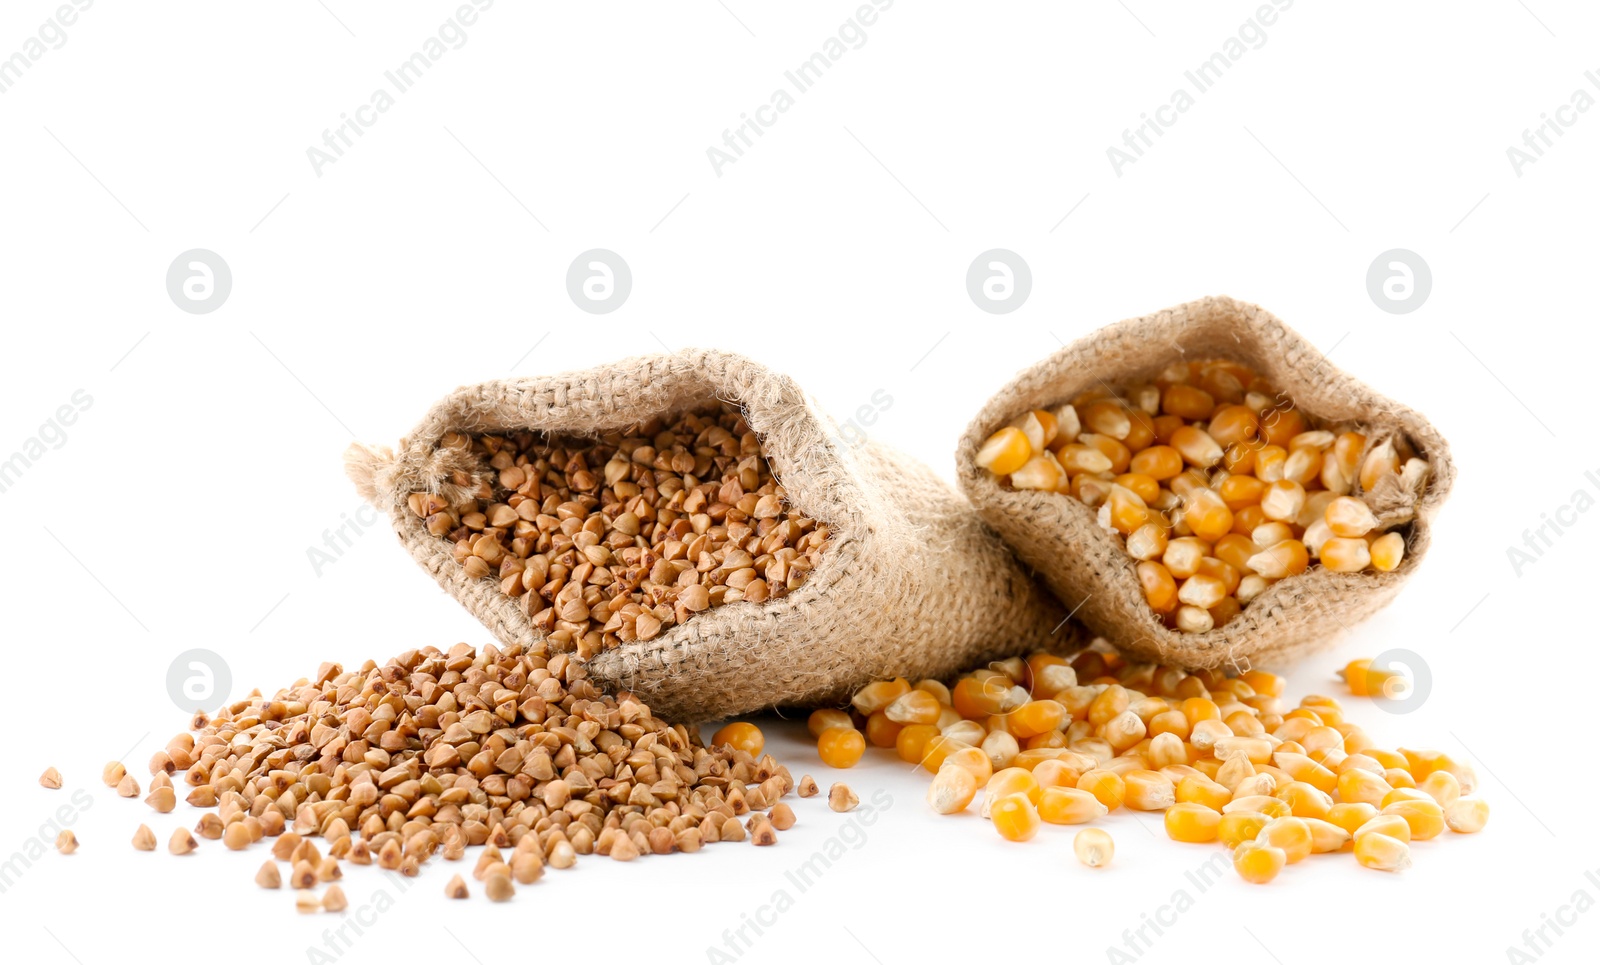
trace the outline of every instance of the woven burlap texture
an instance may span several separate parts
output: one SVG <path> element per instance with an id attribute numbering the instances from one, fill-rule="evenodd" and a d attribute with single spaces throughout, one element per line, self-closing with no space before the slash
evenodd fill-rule
<path id="1" fill-rule="evenodd" d="M 1018 375 L 983 407 L 961 439 L 956 454 L 959 483 L 978 510 L 1087 628 L 1139 657 L 1192 668 L 1279 666 L 1328 644 L 1340 633 L 1388 604 L 1427 554 L 1432 517 L 1448 495 L 1455 473 L 1446 440 L 1422 415 L 1385 397 L 1331 365 L 1317 348 L 1260 307 L 1219 295 L 1115 324 L 1067 346 Z M 1117 536 L 1098 526 L 1095 510 L 1067 494 L 1007 489 L 973 461 L 978 448 L 991 434 L 1028 409 L 1050 409 L 1082 392 L 1151 379 L 1172 361 L 1226 357 L 1252 366 L 1306 414 L 1327 425 L 1352 425 L 1367 434 L 1369 447 L 1400 433 L 1432 464 L 1432 475 L 1420 498 L 1391 481 L 1368 496 L 1384 523 L 1399 523 L 1407 538 L 1406 558 L 1394 572 L 1335 573 L 1318 567 L 1274 584 L 1225 626 L 1198 635 L 1167 630 L 1144 600 L 1132 559 Z"/>
<path id="2" fill-rule="evenodd" d="M 706 611 L 648 641 L 625 644 L 589 660 L 588 671 L 610 690 L 630 690 L 667 718 L 692 722 L 773 707 L 841 702 L 867 681 L 887 676 L 945 677 L 983 661 L 1047 646 L 1063 649 L 1074 637 L 1057 602 L 1025 572 L 962 496 L 923 465 L 871 440 L 848 444 L 792 380 L 737 355 L 711 350 L 683 350 L 561 375 L 488 382 L 459 389 L 437 404 L 394 452 L 357 445 L 346 455 L 347 470 L 364 497 L 388 515 L 402 544 L 428 573 L 504 643 L 544 646 L 518 601 L 503 596 L 494 578 L 469 580 L 455 560 L 449 542 L 430 535 L 405 503 L 411 492 L 441 492 L 458 499 L 447 479 L 454 470 L 483 468 L 460 465 L 459 450 L 439 450 L 437 443 L 447 432 L 498 433 L 522 429 L 595 436 L 720 399 L 740 404 L 793 508 L 830 526 L 830 543 L 814 573 L 792 594 L 762 604 L 739 602 Z"/>

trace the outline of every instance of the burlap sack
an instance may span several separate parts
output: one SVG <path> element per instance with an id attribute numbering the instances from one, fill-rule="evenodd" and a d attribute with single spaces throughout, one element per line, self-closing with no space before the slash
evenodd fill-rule
<path id="1" fill-rule="evenodd" d="M 554 376 L 489 382 L 459 389 L 438 403 L 393 453 L 357 445 L 347 455 L 347 469 L 363 496 L 388 515 L 401 541 L 417 562 L 503 642 L 543 646 L 519 602 L 502 595 L 494 578 L 470 580 L 455 561 L 449 542 L 430 535 L 405 503 L 410 492 L 450 493 L 451 463 L 435 445 L 446 432 L 495 433 L 523 429 L 594 436 L 719 399 L 740 403 L 794 509 L 830 525 L 830 546 L 805 583 L 785 597 L 762 603 L 740 602 L 713 608 L 649 641 L 625 644 L 591 659 L 588 671 L 611 689 L 631 689 L 660 715 L 683 721 L 717 718 L 767 707 L 839 702 L 876 677 L 945 677 L 979 662 L 1073 639 L 1059 605 L 1027 575 L 963 497 L 924 466 L 873 441 L 845 442 L 794 381 L 737 355 L 690 349 Z"/>
<path id="2" fill-rule="evenodd" d="M 961 439 L 956 453 L 959 484 L 991 525 L 1085 625 L 1128 653 L 1189 668 L 1278 665 L 1327 644 L 1334 636 L 1388 604 L 1427 553 L 1432 517 L 1447 495 L 1456 473 L 1444 438 L 1420 414 L 1381 395 L 1331 365 L 1316 348 L 1262 308 L 1226 297 L 1211 297 L 1107 327 L 1059 351 L 1021 373 L 984 406 Z M 1305 413 L 1327 425 L 1351 424 L 1367 434 L 1369 447 L 1399 432 L 1432 464 L 1432 474 L 1421 495 L 1406 491 L 1393 476 L 1367 497 L 1383 524 L 1397 524 L 1408 541 L 1404 561 L 1394 572 L 1335 573 L 1318 567 L 1273 585 L 1224 626 L 1199 635 L 1167 630 L 1144 600 L 1133 561 L 1117 537 L 1097 525 L 1095 510 L 1067 494 L 1007 489 L 973 461 L 978 448 L 987 437 L 1021 413 L 1062 403 L 1083 391 L 1150 378 L 1174 360 L 1225 357 L 1253 366 Z"/>

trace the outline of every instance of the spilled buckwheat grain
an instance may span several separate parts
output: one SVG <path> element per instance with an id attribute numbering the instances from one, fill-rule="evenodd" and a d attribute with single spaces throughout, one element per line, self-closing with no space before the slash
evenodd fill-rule
<path id="1" fill-rule="evenodd" d="M 434 535 L 454 543 L 454 556 L 470 579 L 496 579 L 505 595 L 518 599 L 553 652 L 575 652 L 581 660 L 626 642 L 648 640 L 708 609 L 741 600 L 758 603 L 783 597 L 805 581 L 828 542 L 828 527 L 790 510 L 753 433 L 735 405 L 719 403 L 665 421 L 657 420 L 596 438 L 526 432 L 471 437 L 454 432 L 441 439 L 439 448 L 469 451 L 498 473 L 497 483 L 483 482 L 470 499 L 452 505 L 436 493 L 411 493 L 407 504 Z M 468 475 L 458 472 L 457 486 L 470 486 Z"/>
<path id="2" fill-rule="evenodd" d="M 511 881 L 533 885 L 548 868 L 571 868 L 579 855 L 608 854 L 617 860 L 699 849 L 704 842 L 745 838 L 738 818 L 776 805 L 795 788 L 787 769 L 729 744 L 704 747 L 695 728 L 667 725 L 629 694 L 602 695 L 574 657 L 460 644 L 447 651 L 429 647 L 348 671 L 333 663 L 269 698 L 256 694 L 193 721 L 194 732 L 175 736 L 164 752 L 191 790 L 190 803 L 210 807 L 197 824 L 199 833 L 241 851 L 270 836 L 273 858 L 290 862 L 289 884 L 304 891 L 341 877 L 341 862 L 371 863 L 412 876 L 434 855 L 460 861 L 467 847 L 483 846 L 477 875 L 493 900 L 511 896 Z M 794 820 L 785 807 L 773 820 L 758 818 L 751 829 L 763 845 Z M 194 850 L 194 836 L 180 827 L 169 846 L 175 854 Z M 256 882 L 270 888 L 278 869 L 261 867 Z M 446 892 L 465 891 L 453 880 Z"/>

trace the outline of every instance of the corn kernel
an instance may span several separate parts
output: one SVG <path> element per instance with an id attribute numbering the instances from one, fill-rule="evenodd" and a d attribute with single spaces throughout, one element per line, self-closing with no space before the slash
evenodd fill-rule
<path id="1" fill-rule="evenodd" d="M 939 729 L 933 725 L 909 725 L 902 728 L 897 736 L 895 745 L 897 756 L 906 763 L 917 764 L 921 762 L 928 743 L 934 737 L 939 735 Z"/>
<path id="2" fill-rule="evenodd" d="M 1191 802 L 1181 802 L 1172 805 L 1165 811 L 1164 824 L 1168 835 L 1172 840 L 1190 843 L 1204 843 L 1216 840 L 1222 814 L 1202 804 Z"/>
<path id="3" fill-rule="evenodd" d="M 1259 832 L 1255 840 L 1259 843 L 1280 849 L 1284 852 L 1287 863 L 1295 863 L 1310 855 L 1313 849 L 1313 836 L 1310 826 L 1303 819 L 1296 817 L 1286 817 L 1272 820 Z"/>
<path id="4" fill-rule="evenodd" d="M 1327 817 L 1328 821 L 1352 835 L 1361 827 L 1378 815 L 1378 808 L 1371 803 L 1353 802 L 1341 802 L 1333 805 Z"/>
<path id="5" fill-rule="evenodd" d="M 994 803 L 1003 798 L 1017 794 L 1024 796 L 1036 804 L 1043 792 L 1029 771 L 1016 767 L 1009 767 L 993 773 L 985 787 L 985 799 L 981 809 L 986 817 Z"/>
<path id="6" fill-rule="evenodd" d="M 850 715 L 844 711 L 835 709 L 823 708 L 814 711 L 809 715 L 807 723 L 808 730 L 813 737 L 819 737 L 822 731 L 832 727 L 853 727 L 854 723 Z"/>
<path id="7" fill-rule="evenodd" d="M 1034 453 L 1025 432 L 1015 427 L 1009 426 L 994 433 L 980 448 L 974 459 L 977 464 L 998 476 L 1005 476 L 1021 468 Z"/>
<path id="8" fill-rule="evenodd" d="M 963 811 L 968 807 L 975 796 L 979 785 L 969 770 L 959 767 L 948 766 L 940 768 L 928 788 L 927 801 L 936 812 L 942 814 L 951 814 Z"/>
<path id="9" fill-rule="evenodd" d="M 1247 811 L 1235 811 L 1221 815 L 1218 827 L 1217 839 L 1231 849 L 1247 841 L 1254 841 L 1262 828 L 1273 820 L 1266 815 L 1259 812 Z"/>
<path id="10" fill-rule="evenodd" d="M 1354 852 L 1357 860 L 1363 867 L 1386 871 L 1400 871 L 1409 868 L 1411 864 L 1409 843 L 1381 833 L 1368 833 L 1356 835 Z"/>
<path id="11" fill-rule="evenodd" d="M 1074 854 L 1081 863 L 1092 868 L 1102 867 L 1110 862 L 1114 854 L 1114 841 L 1108 833 L 1100 829 L 1090 828 L 1078 832 L 1073 843 Z"/>
<path id="12" fill-rule="evenodd" d="M 1070 787 L 1050 786 L 1042 789 L 1037 807 L 1038 815 L 1044 822 L 1061 825 L 1086 823 L 1108 813 L 1108 808 L 1089 792 Z"/>
<path id="13" fill-rule="evenodd" d="M 1137 810 L 1164 810 L 1176 803 L 1174 786 L 1167 777 L 1156 771 L 1136 769 L 1123 774 L 1125 790 L 1124 802 L 1127 807 Z"/>
<path id="14" fill-rule="evenodd" d="M 1101 769 L 1091 769 L 1081 776 L 1077 784 L 1078 789 L 1088 791 L 1109 810 L 1115 810 L 1124 804 L 1126 793 L 1125 782 L 1122 776 L 1112 771 Z"/>
<path id="15" fill-rule="evenodd" d="M 1026 794 L 1014 793 L 998 799 L 989 809 L 989 816 L 997 832 L 1007 840 L 1021 842 L 1032 839 L 1037 833 L 1041 823 L 1040 816 L 1034 804 Z"/>
<path id="16" fill-rule="evenodd" d="M 826 730 L 818 739 L 818 754 L 822 761 L 830 767 L 839 768 L 849 768 L 859 762 L 865 750 L 866 740 L 862 733 L 852 728 L 837 727 Z"/>
<path id="17" fill-rule="evenodd" d="M 1446 828 L 1443 810 L 1437 802 L 1430 798 L 1422 800 L 1403 800 L 1386 805 L 1381 811 L 1381 815 L 1397 815 L 1403 818 L 1409 827 L 1411 840 L 1428 840 L 1441 834 Z"/>
<path id="18" fill-rule="evenodd" d="M 1351 839 L 1351 832 L 1329 821 L 1308 817 L 1302 819 L 1312 834 L 1312 853 L 1328 853 L 1341 850 Z"/>
<path id="19" fill-rule="evenodd" d="M 1250 840 L 1239 845 L 1233 852 L 1233 864 L 1240 877 L 1251 883 L 1264 884 L 1273 880 L 1287 863 L 1287 857 L 1281 849 Z"/>
<path id="20" fill-rule="evenodd" d="M 717 731 L 712 738 L 712 747 L 726 745 L 750 754 L 754 757 L 759 757 L 764 746 L 764 736 L 756 725 L 746 722 L 734 722 L 726 725 Z"/>
<path id="21" fill-rule="evenodd" d="M 1474 833 L 1481 830 L 1486 825 L 1489 815 L 1489 806 L 1485 800 L 1473 798 L 1461 798 L 1444 807 L 1444 819 L 1450 830 L 1460 833 Z"/>

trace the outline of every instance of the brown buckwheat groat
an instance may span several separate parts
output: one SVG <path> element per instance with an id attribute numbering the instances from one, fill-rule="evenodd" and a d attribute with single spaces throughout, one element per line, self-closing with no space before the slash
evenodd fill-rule
<path id="1" fill-rule="evenodd" d="M 1432 518 L 1448 493 L 1455 473 L 1446 441 L 1426 419 L 1337 370 L 1317 349 L 1262 308 L 1215 296 L 1103 329 L 1024 370 L 979 412 L 957 447 L 958 481 L 982 515 L 1092 631 L 1142 659 L 1201 669 L 1277 661 L 1318 648 L 1389 602 L 1427 553 Z M 1040 426 L 1052 421 L 1058 437 L 1043 454 L 1002 452 Z M 1119 464 L 1133 450 L 1146 465 Z M 1227 523 L 1216 533 L 1203 532 L 1219 518 Z"/>
<path id="2" fill-rule="evenodd" d="M 1060 606 L 1034 584 L 964 500 L 927 468 L 870 440 L 847 444 L 792 380 L 728 352 L 689 350 L 555 376 L 491 382 L 461 389 L 439 402 L 395 451 L 353 446 L 346 467 L 364 497 L 383 510 L 414 559 L 504 642 L 537 653 L 575 655 L 608 688 L 630 690 L 671 719 L 710 719 L 770 706 L 834 702 L 881 674 L 948 675 L 963 666 L 1037 646 L 1071 646 Z"/>

